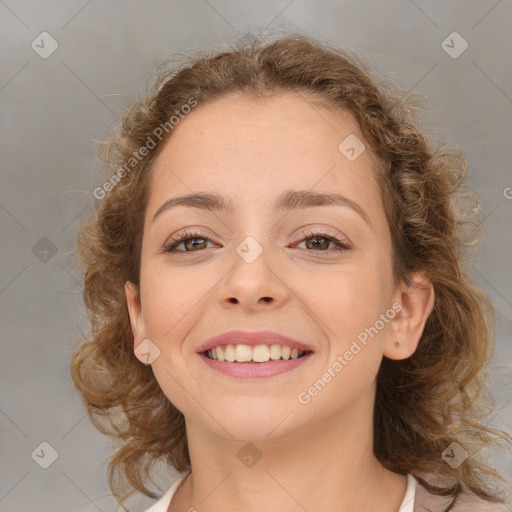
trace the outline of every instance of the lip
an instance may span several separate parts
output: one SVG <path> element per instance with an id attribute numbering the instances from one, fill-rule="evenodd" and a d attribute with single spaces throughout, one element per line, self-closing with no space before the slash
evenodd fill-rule
<path id="1" fill-rule="evenodd" d="M 241 363 L 221 361 L 209 359 L 202 351 L 198 356 L 211 368 L 219 372 L 236 378 L 243 379 L 266 378 L 281 374 L 295 369 L 303 364 L 312 357 L 313 352 L 309 352 L 300 358 L 287 360 L 269 360 L 268 362 L 256 363 Z"/>
<path id="2" fill-rule="evenodd" d="M 235 330 L 219 334 L 210 338 L 199 347 L 195 352 L 202 353 L 212 348 L 220 345 L 235 344 L 245 344 L 251 346 L 276 344 L 308 352 L 314 352 L 310 346 L 298 341 L 271 331 L 247 331 Z M 267 363 L 259 363 L 260 365 Z"/>

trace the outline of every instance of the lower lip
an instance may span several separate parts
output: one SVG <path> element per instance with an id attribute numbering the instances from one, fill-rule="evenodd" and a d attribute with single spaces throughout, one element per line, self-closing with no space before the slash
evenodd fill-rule
<path id="1" fill-rule="evenodd" d="M 256 363 L 243 363 L 229 362 L 214 360 L 209 358 L 203 353 L 198 354 L 206 364 L 215 370 L 233 377 L 244 379 L 261 378 L 270 377 L 290 371 L 300 366 L 308 360 L 313 353 L 310 352 L 299 358 L 286 360 L 269 360 L 268 362 Z"/>

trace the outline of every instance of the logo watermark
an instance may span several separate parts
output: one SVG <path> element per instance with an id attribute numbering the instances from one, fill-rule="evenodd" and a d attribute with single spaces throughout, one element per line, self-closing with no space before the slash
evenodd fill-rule
<path id="1" fill-rule="evenodd" d="M 159 125 L 147 138 L 145 143 L 132 153 L 132 155 L 125 164 L 121 167 L 100 187 L 95 188 L 93 192 L 94 197 L 100 200 L 106 197 L 107 193 L 114 189 L 124 176 L 133 170 L 142 159 L 148 155 L 150 151 L 156 147 L 157 143 L 154 139 L 153 136 L 161 142 L 164 132 L 167 134 L 178 125 L 181 120 L 198 104 L 196 99 L 192 97 L 188 100 L 186 104 L 182 105 L 179 110 L 175 110 L 175 114 L 170 117 L 168 121 Z"/>
<path id="2" fill-rule="evenodd" d="M 303 405 L 309 404 L 312 398 L 316 397 L 338 373 L 342 371 L 356 355 L 360 353 L 362 349 L 367 346 L 369 337 L 373 339 L 396 315 L 403 308 L 401 303 L 395 302 L 386 312 L 380 315 L 378 320 L 376 320 L 372 326 L 366 328 L 357 335 L 356 339 L 352 341 L 350 346 L 342 355 L 338 355 L 336 359 L 319 378 L 306 390 L 299 393 L 297 397 L 299 402 Z"/>

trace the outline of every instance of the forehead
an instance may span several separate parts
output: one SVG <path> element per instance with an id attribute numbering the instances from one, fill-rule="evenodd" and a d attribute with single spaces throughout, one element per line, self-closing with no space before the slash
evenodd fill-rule
<path id="1" fill-rule="evenodd" d="M 339 145 L 349 137 L 355 137 L 362 142 L 363 138 L 357 123 L 349 113 L 335 109 L 313 97 L 295 93 L 287 93 L 265 98 L 245 95 L 231 95 L 199 105 L 176 126 L 153 166 L 148 215 L 152 215 L 162 202 L 172 196 L 188 194 L 194 191 L 213 190 L 236 199 L 238 192 L 258 198 L 258 204 L 265 205 L 265 198 L 278 196 L 279 189 L 341 190 L 370 208 L 379 195 L 374 177 L 375 159 L 369 150 L 364 150 L 353 162 L 340 150 Z"/>
<path id="2" fill-rule="evenodd" d="M 352 132 L 362 139 L 357 122 L 349 112 L 334 108 L 314 97 L 300 93 L 288 92 L 265 97 L 243 94 L 233 94 L 199 105 L 176 126 L 168 143 L 170 154 L 192 146 L 201 150 L 201 154 L 208 150 L 215 155 L 215 149 L 231 148 L 235 150 L 242 145 L 244 152 L 261 149 L 267 146 L 278 146 L 284 149 L 294 149 L 293 153 L 300 155 L 314 149 L 317 153 L 323 151 L 331 155 L 334 143 Z M 247 142 L 252 142 L 251 147 L 247 147 Z M 199 149 L 197 141 L 202 145 Z M 289 153 L 288 158 L 294 157 Z"/>

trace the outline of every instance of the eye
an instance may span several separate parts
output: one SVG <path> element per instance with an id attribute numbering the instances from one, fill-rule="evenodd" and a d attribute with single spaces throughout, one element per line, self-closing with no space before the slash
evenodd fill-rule
<path id="1" fill-rule="evenodd" d="M 325 231 L 303 231 L 300 236 L 304 237 L 300 243 L 306 242 L 306 249 L 312 249 L 316 252 L 339 252 L 353 248 L 350 243 L 334 234 L 329 234 Z M 163 248 L 163 252 L 167 253 L 184 252 L 197 252 L 207 248 L 208 242 L 212 242 L 210 238 L 200 231 L 194 230 L 180 233 L 172 238 Z M 329 244 L 334 244 L 334 248 L 329 249 Z M 176 249 L 182 244 L 185 249 Z"/>
<path id="2" fill-rule="evenodd" d="M 306 231 L 301 233 L 301 236 L 305 237 L 300 243 L 306 242 L 306 249 L 314 249 L 314 252 L 339 252 L 351 249 L 351 244 L 346 240 L 342 239 L 336 235 L 327 233 L 326 231 L 321 232 L 319 231 Z M 329 244 L 334 244 L 336 247 L 332 249 L 328 249 Z"/>
<path id="3" fill-rule="evenodd" d="M 212 241 L 208 237 L 199 231 L 185 231 L 171 238 L 170 242 L 165 245 L 162 252 L 197 252 L 196 249 L 200 250 L 206 248 L 208 241 Z M 177 247 L 182 244 L 186 248 L 178 250 Z"/>

